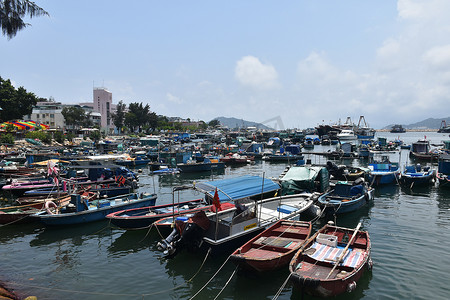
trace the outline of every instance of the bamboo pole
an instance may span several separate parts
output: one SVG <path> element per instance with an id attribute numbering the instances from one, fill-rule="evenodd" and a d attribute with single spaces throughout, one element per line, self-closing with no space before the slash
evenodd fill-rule
<path id="1" fill-rule="evenodd" d="M 353 241 L 362 224 L 361 221 L 357 226 L 349 242 L 348 242 L 341 255 L 336 262 L 334 266 L 325 279 L 328 279 L 330 275 L 331 275 L 343 258 L 344 258 L 349 247 Z"/>

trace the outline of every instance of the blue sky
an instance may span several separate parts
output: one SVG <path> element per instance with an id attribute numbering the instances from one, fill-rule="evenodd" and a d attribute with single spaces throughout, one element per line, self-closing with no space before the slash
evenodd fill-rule
<path id="1" fill-rule="evenodd" d="M 53 1 L 35 0 L 37 4 L 49 12 L 50 16 L 30 19 L 31 25 L 9 41 L 4 35 L 0 39 L 0 76 L 11 80 L 16 87 L 23 86 L 40 97 L 51 97 L 63 103 L 91 102 L 93 86 L 104 86 L 113 93 L 113 103 L 148 102 L 152 110 L 159 114 L 207 121 L 222 116 L 261 122 L 280 116 L 286 128 L 304 128 L 345 119 L 349 115 L 355 123 L 362 114 L 371 126 L 380 128 L 392 123 L 410 124 L 430 117 L 441 118 L 450 116 L 450 0 L 304 1 L 129 1 L 103 0 Z M 268 126 L 278 126 L 273 121 Z"/>

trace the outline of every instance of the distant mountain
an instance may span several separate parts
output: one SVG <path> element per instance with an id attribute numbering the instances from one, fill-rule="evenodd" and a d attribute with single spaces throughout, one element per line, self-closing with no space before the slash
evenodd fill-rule
<path id="1" fill-rule="evenodd" d="M 448 118 L 433 119 L 435 118 L 429 118 L 419 122 L 407 125 L 403 124 L 401 124 L 404 128 L 409 129 L 438 129 L 441 127 L 441 123 L 444 119 L 449 126 L 450 122 L 450 117 L 446 117 Z M 382 129 L 391 129 L 394 124 L 390 124 Z"/>
<path id="2" fill-rule="evenodd" d="M 241 119 L 234 118 L 220 117 L 216 117 L 218 118 L 214 118 L 214 120 L 218 120 L 222 126 L 225 126 L 231 129 L 236 128 L 240 128 L 255 127 L 258 129 L 263 129 L 270 130 L 274 129 L 260 123 L 248 121 Z"/>

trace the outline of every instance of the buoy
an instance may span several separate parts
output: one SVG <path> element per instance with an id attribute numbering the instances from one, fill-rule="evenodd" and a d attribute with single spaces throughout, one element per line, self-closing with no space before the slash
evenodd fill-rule
<path id="1" fill-rule="evenodd" d="M 355 290 L 356 288 L 356 282 L 354 281 L 350 283 L 349 283 L 347 287 L 347 292 L 351 292 Z"/>
<path id="2" fill-rule="evenodd" d="M 46 212 L 49 214 L 55 214 L 51 209 L 51 207 L 55 208 L 55 212 L 57 208 L 57 205 L 52 201 L 46 201 L 45 204 Z"/>

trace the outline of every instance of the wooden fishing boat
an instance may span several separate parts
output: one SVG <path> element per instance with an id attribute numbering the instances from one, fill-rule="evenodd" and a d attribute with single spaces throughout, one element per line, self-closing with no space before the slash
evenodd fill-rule
<path id="1" fill-rule="evenodd" d="M 298 251 L 292 259 L 289 265 L 289 269 L 291 273 L 290 279 L 293 284 L 307 293 L 314 296 L 325 297 L 332 297 L 346 292 L 350 292 L 354 290 L 359 279 L 367 269 L 371 269 L 372 265 L 371 256 L 371 244 L 368 232 L 359 230 L 361 223 L 359 223 L 356 229 L 344 228 L 326 224 L 308 240 L 305 246 Z"/>
<path id="2" fill-rule="evenodd" d="M 255 270 L 259 272 L 271 271 L 288 265 L 294 255 L 304 244 L 311 234 L 312 227 L 311 222 L 287 220 L 279 220 L 279 221 L 234 251 L 229 259 L 242 268 L 251 270 Z"/>
<path id="3" fill-rule="evenodd" d="M 122 210 L 107 215 L 106 218 L 109 219 L 112 224 L 123 229 L 138 229 L 149 228 L 155 221 L 172 216 L 173 215 L 179 216 L 179 215 L 198 208 L 209 208 L 210 206 L 205 204 L 204 199 L 195 199 L 195 200 L 179 202 L 174 204 L 172 203 L 154 206 Z"/>
<path id="4" fill-rule="evenodd" d="M 354 182 L 355 184 L 340 182 L 336 183 L 335 187 L 330 191 L 321 195 L 318 199 L 318 205 L 325 209 L 325 214 L 339 214 L 351 212 L 357 210 L 366 204 L 374 198 L 374 189 L 367 186 L 363 179 L 361 179 Z"/>
<path id="5" fill-rule="evenodd" d="M 155 205 L 157 194 L 142 194 L 132 193 L 130 194 L 90 201 L 89 198 L 78 195 L 71 195 L 71 203 L 54 212 L 50 208 L 43 212 L 33 215 L 33 217 L 37 217 L 42 222 L 47 225 L 69 225 L 85 223 L 102 220 L 104 220 L 107 214 L 126 209 Z M 52 207 L 58 208 L 56 204 Z"/>
<path id="6" fill-rule="evenodd" d="M 2 207 L 0 210 L 0 224 L 19 224 L 31 222 L 37 220 L 34 218 L 30 218 L 30 216 L 36 214 L 42 210 L 29 205 L 24 206 L 18 206 Z"/>
<path id="7" fill-rule="evenodd" d="M 418 185 L 427 185 L 431 184 L 436 176 L 435 170 L 428 167 L 421 167 L 419 163 L 418 165 L 406 166 L 404 171 L 402 172 L 400 177 L 400 181 L 403 185 L 412 187 Z"/>

